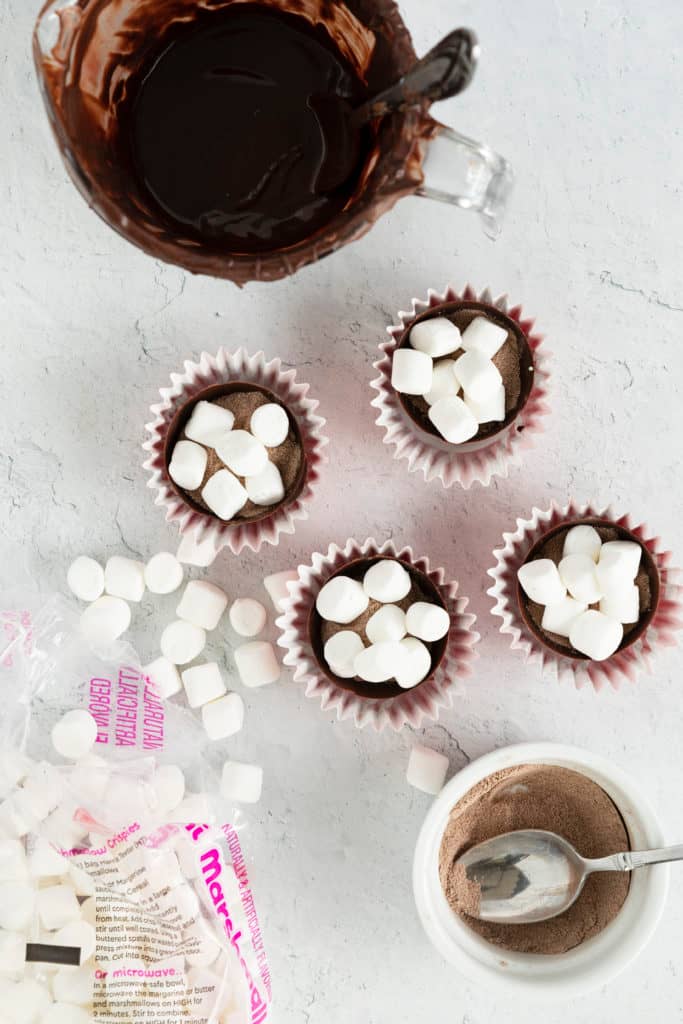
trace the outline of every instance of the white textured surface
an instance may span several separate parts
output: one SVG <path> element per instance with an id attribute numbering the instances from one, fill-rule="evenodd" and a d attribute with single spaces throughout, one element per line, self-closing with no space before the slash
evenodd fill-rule
<path id="1" fill-rule="evenodd" d="M 310 519 L 276 549 L 219 561 L 209 575 L 231 595 L 262 597 L 261 575 L 287 568 L 333 539 L 395 536 L 460 578 L 484 633 L 477 673 L 457 707 L 419 737 L 449 754 L 452 770 L 497 745 L 528 739 L 558 739 L 591 747 L 631 770 L 649 793 L 672 839 L 683 839 L 680 793 L 680 653 L 664 652 L 656 675 L 621 693 L 600 695 L 543 684 L 507 648 L 489 614 L 486 571 L 501 532 L 535 504 L 572 494 L 628 508 L 651 523 L 683 563 L 680 441 L 683 428 L 683 325 L 680 108 L 683 10 L 675 1 L 582 3 L 406 0 L 402 8 L 421 52 L 457 23 L 472 25 L 482 37 L 482 65 L 470 92 L 438 112 L 462 131 L 485 139 L 511 159 L 519 177 L 504 235 L 495 245 L 486 240 L 472 216 L 415 198 L 404 200 L 363 241 L 286 282 L 245 288 L 187 276 L 135 252 L 89 213 L 65 176 L 41 110 L 28 50 L 35 2 L 3 0 L 0 10 L 2 40 L 0 126 L 1 195 L 0 306 L 3 351 L 0 528 L 3 585 L 34 575 L 45 589 L 61 585 L 69 559 L 85 550 L 102 561 L 115 552 L 142 559 L 176 542 L 145 486 L 140 447 L 149 404 L 186 356 L 240 343 L 282 357 L 312 383 L 329 423 L 331 461 Z M 453 1024 L 527 1021 L 528 1008 L 493 1002 L 441 963 L 419 930 L 410 892 L 411 853 L 429 798 L 407 788 L 404 778 L 411 734 L 377 736 L 336 724 L 287 682 L 246 694 L 246 729 L 229 743 L 230 756 L 265 764 L 263 800 L 246 814 L 256 825 L 248 841 L 283 1024 L 409 1024 L 429 1017 Z M 370 366 L 387 322 L 416 295 L 451 280 L 508 291 L 536 316 L 555 356 L 552 416 L 543 449 L 486 491 L 427 486 L 389 458 L 370 411 Z M 671 901 L 655 941 L 620 981 L 592 997 L 542 1012 L 547 1024 L 583 1024 L 683 1020 L 679 957 L 683 918 L 681 874 L 675 869 Z M 157 655 L 159 623 L 145 599 L 136 637 L 145 662 Z M 226 624 L 216 636 L 235 644 Z"/>

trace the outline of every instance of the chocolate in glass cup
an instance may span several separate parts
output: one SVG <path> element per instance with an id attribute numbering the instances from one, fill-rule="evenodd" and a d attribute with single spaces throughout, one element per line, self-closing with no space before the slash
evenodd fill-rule
<path id="1" fill-rule="evenodd" d="M 39 17 L 34 37 L 35 60 L 50 121 L 70 175 L 90 205 L 113 228 L 147 253 L 195 272 L 226 278 L 238 283 L 282 278 L 365 233 L 402 196 L 415 193 L 481 212 L 485 228 L 494 233 L 512 180 L 508 165 L 499 155 L 431 119 L 427 104 L 385 116 L 364 130 L 358 163 L 352 175 L 331 193 L 318 194 L 315 185 L 325 146 L 310 99 L 331 91 L 355 107 L 397 80 L 416 60 L 411 40 L 393 0 L 349 0 L 346 4 L 309 0 L 49 0 Z"/>

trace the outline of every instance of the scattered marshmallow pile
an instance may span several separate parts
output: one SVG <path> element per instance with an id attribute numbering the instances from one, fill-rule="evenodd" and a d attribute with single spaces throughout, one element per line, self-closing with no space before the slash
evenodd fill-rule
<path id="1" fill-rule="evenodd" d="M 417 744 L 411 750 L 406 775 L 408 783 L 421 791 L 430 795 L 437 795 L 443 787 L 449 764 L 448 758 L 444 755 L 425 745 Z"/>
<path id="2" fill-rule="evenodd" d="M 501 374 L 492 360 L 507 339 L 507 331 L 481 315 L 474 319 L 461 334 L 457 326 L 445 317 L 435 317 L 415 324 L 409 334 L 409 346 L 394 351 L 392 370 L 392 385 L 398 392 L 409 395 L 422 396 L 429 406 L 428 418 L 444 439 L 453 444 L 465 443 L 476 435 L 481 424 L 505 419 L 506 394 Z M 460 349 L 464 353 L 456 359 L 446 358 Z"/>
<path id="3" fill-rule="evenodd" d="M 635 581 L 641 562 L 641 547 L 637 542 L 620 540 L 603 543 L 596 529 L 586 524 L 573 527 L 566 535 L 562 558 L 558 566 L 548 557 L 525 563 L 518 571 L 518 580 L 526 595 L 533 601 L 545 606 L 542 621 L 542 629 L 569 639 L 571 646 L 595 661 L 607 659 L 616 652 L 623 640 L 623 625 L 637 622 L 640 615 L 639 591 Z M 589 607 L 598 604 L 598 609 Z"/>
<path id="4" fill-rule="evenodd" d="M 274 506 L 285 497 L 285 488 L 278 468 L 269 458 L 268 450 L 279 447 L 286 439 L 290 430 L 289 418 L 284 408 L 276 403 L 266 403 L 255 410 L 250 421 L 250 430 L 234 430 L 234 413 L 212 402 L 198 401 L 185 427 L 185 438 L 174 445 L 169 466 L 169 474 L 178 487 L 191 492 L 201 487 L 201 496 L 208 508 L 221 520 L 228 521 L 234 518 L 249 500 L 259 506 Z M 208 449 L 213 449 L 225 467 L 212 474 L 202 488 L 208 461 Z"/>
<path id="5" fill-rule="evenodd" d="M 447 634 L 450 624 L 448 612 L 441 606 L 424 601 L 413 602 L 406 612 L 395 603 L 407 597 L 412 587 L 411 575 L 396 559 L 382 559 L 374 564 L 365 574 L 362 582 L 343 575 L 335 576 L 321 588 L 316 601 L 316 608 L 322 619 L 337 624 L 349 624 L 365 613 L 372 599 L 383 605 L 369 619 L 364 631 L 370 646 L 365 645 L 362 636 L 354 630 L 341 630 L 327 641 L 324 648 L 324 658 L 333 673 L 341 678 L 359 678 L 365 682 L 376 683 L 394 680 L 403 688 L 411 688 L 423 681 L 431 672 L 431 654 L 426 644 L 440 640 Z"/>

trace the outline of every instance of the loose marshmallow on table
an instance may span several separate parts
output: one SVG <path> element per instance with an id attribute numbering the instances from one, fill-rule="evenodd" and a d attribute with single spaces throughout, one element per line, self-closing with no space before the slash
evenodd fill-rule
<path id="1" fill-rule="evenodd" d="M 466 394 L 476 401 L 485 401 L 498 391 L 503 381 L 499 370 L 491 360 L 478 350 L 474 349 L 466 352 L 456 360 L 455 373 Z"/>
<path id="2" fill-rule="evenodd" d="M 507 339 L 508 333 L 506 329 L 496 324 L 486 317 L 477 317 L 463 330 L 461 346 L 466 352 L 476 350 L 489 359 L 493 359 Z"/>
<path id="3" fill-rule="evenodd" d="M 197 708 L 224 695 L 228 691 L 217 663 L 210 662 L 187 669 L 182 672 L 182 679 L 190 708 Z"/>
<path id="4" fill-rule="evenodd" d="M 168 469 L 169 475 L 178 487 L 189 490 L 195 490 L 201 485 L 206 469 L 208 458 L 205 448 L 195 442 L 181 440 L 175 444 Z"/>
<path id="5" fill-rule="evenodd" d="M 130 625 L 131 619 L 131 612 L 130 607 L 126 601 L 120 598 L 107 595 L 103 595 L 87 607 L 83 612 L 80 619 L 81 628 L 89 642 L 97 646 L 106 646 L 112 643 L 126 632 Z"/>
<path id="6" fill-rule="evenodd" d="M 410 329 L 409 342 L 413 349 L 423 352 L 433 358 L 438 358 L 449 354 L 461 347 L 461 336 L 458 327 L 443 315 L 419 321 Z"/>
<path id="7" fill-rule="evenodd" d="M 426 746 L 417 744 L 413 747 L 410 754 L 407 772 L 407 780 L 409 784 L 425 793 L 432 795 L 437 795 L 443 786 L 450 762 L 447 757 Z"/>
<path id="8" fill-rule="evenodd" d="M 97 561 L 86 556 L 79 556 L 70 566 L 67 573 L 67 584 L 76 597 L 87 602 L 93 602 L 104 593 L 104 571 Z"/>
<path id="9" fill-rule="evenodd" d="M 427 416 L 443 438 L 451 444 L 460 444 L 466 442 L 476 435 L 479 429 L 479 423 L 476 417 L 464 400 L 457 396 L 451 396 L 441 399 L 431 406 Z"/>
<path id="10" fill-rule="evenodd" d="M 361 583 L 344 575 L 340 575 L 332 578 L 322 587 L 317 596 L 316 603 L 316 609 L 323 619 L 340 624 L 347 624 L 353 621 L 365 612 L 369 603 L 369 597 Z"/>
<path id="11" fill-rule="evenodd" d="M 581 524 L 570 529 L 565 536 L 563 551 L 563 557 L 573 554 L 582 554 L 590 556 L 594 562 L 598 561 L 602 545 L 602 541 L 598 532 L 594 527 L 586 524 Z"/>
<path id="12" fill-rule="evenodd" d="M 257 408 L 252 415 L 250 422 L 250 431 L 256 439 L 268 448 L 278 447 L 286 440 L 290 427 L 289 418 L 284 408 L 276 403 L 268 403 Z"/>
<path id="13" fill-rule="evenodd" d="M 409 572 L 397 560 L 390 558 L 382 558 L 368 569 L 363 578 L 363 590 L 368 597 L 382 603 L 393 603 L 406 597 L 412 587 L 412 581 Z"/>
<path id="14" fill-rule="evenodd" d="M 571 595 L 577 600 L 589 605 L 599 601 L 602 596 L 603 592 L 597 578 L 595 562 L 590 555 L 582 554 L 572 554 L 564 557 L 560 562 L 558 568 L 560 579 Z"/>
<path id="15" fill-rule="evenodd" d="M 38 914 L 43 927 L 50 931 L 60 929 L 71 922 L 80 919 L 80 907 L 74 889 L 70 886 L 63 884 L 59 884 L 39 890 L 36 897 Z"/>
<path id="16" fill-rule="evenodd" d="M 607 616 L 601 612 L 589 609 L 576 619 L 572 625 L 569 637 L 570 642 L 573 647 L 593 660 L 599 661 L 610 657 L 618 648 L 623 638 L 623 627 L 621 623 Z"/>
<path id="17" fill-rule="evenodd" d="M 212 402 L 200 401 L 192 408 L 192 413 L 184 429 L 185 435 L 192 441 L 212 447 L 225 434 L 232 430 L 234 423 L 234 415 L 230 410 Z"/>
<path id="18" fill-rule="evenodd" d="M 432 406 L 442 398 L 456 396 L 460 389 L 460 385 L 454 371 L 455 361 L 445 359 L 434 366 L 431 390 L 422 396 L 428 405 Z"/>
<path id="19" fill-rule="evenodd" d="M 523 564 L 519 569 L 517 574 L 519 583 L 526 594 L 532 601 L 545 605 L 553 604 L 562 600 L 566 595 L 566 587 L 561 581 L 557 566 L 551 559 L 541 558 Z"/>
<path id="20" fill-rule="evenodd" d="M 223 797 L 243 803 L 257 803 L 261 796 L 263 779 L 263 769 L 259 766 L 237 762 L 229 761 L 224 764 L 222 776 L 221 793 Z"/>
<path id="21" fill-rule="evenodd" d="M 394 389 L 400 393 L 416 395 L 423 395 L 431 391 L 433 376 L 433 360 L 428 354 L 409 348 L 396 349 L 393 356 L 391 382 Z"/>
<path id="22" fill-rule="evenodd" d="M 105 568 L 105 591 L 111 596 L 121 598 L 127 601 L 137 602 L 141 601 L 145 591 L 145 566 L 142 562 L 120 556 L 113 556 L 107 562 Z"/>
<path id="23" fill-rule="evenodd" d="M 298 572 L 291 570 L 272 574 L 264 578 L 264 586 L 271 600 L 276 611 L 282 612 L 286 603 L 289 598 L 289 584 L 298 580 Z"/>
<path id="24" fill-rule="evenodd" d="M 259 602 L 249 598 L 239 598 L 234 601 L 229 612 L 229 617 L 232 628 L 241 636 L 251 638 L 258 636 L 264 630 L 267 620 L 266 608 Z"/>
<path id="25" fill-rule="evenodd" d="M 245 477 L 244 485 L 250 500 L 255 504 L 262 507 L 279 503 L 285 496 L 285 487 L 278 467 L 269 460 L 263 470 L 255 475 Z"/>
<path id="26" fill-rule="evenodd" d="M 407 632 L 421 640 L 428 642 L 435 642 L 441 639 L 448 633 L 450 626 L 450 616 L 446 609 L 434 603 L 420 601 L 412 604 L 408 609 L 406 615 Z"/>
<path id="27" fill-rule="evenodd" d="M 477 420 L 478 424 L 503 421 L 506 416 L 506 393 L 504 385 L 502 383 L 499 388 L 486 399 L 481 401 L 476 401 L 470 396 L 466 394 L 464 398 L 465 403 Z"/>
<path id="28" fill-rule="evenodd" d="M 565 595 L 560 601 L 547 605 L 544 609 L 541 625 L 543 629 L 564 637 L 569 637 L 574 621 L 587 610 L 587 604 L 576 600 L 569 595 Z"/>
<path id="29" fill-rule="evenodd" d="M 281 673 L 281 669 L 273 648 L 270 643 L 262 641 L 252 641 L 236 648 L 234 652 L 235 661 L 242 683 L 249 688 L 254 688 L 273 683 L 279 680 Z"/>
<path id="30" fill-rule="evenodd" d="M 244 506 L 248 500 L 248 492 L 234 474 L 227 469 L 221 469 L 212 475 L 202 490 L 202 498 L 210 510 L 219 518 L 225 521 L 231 520 Z"/>
<path id="31" fill-rule="evenodd" d="M 176 557 L 169 552 L 159 552 L 148 561 L 144 571 L 144 578 L 147 588 L 151 593 L 163 595 L 176 591 L 182 582 L 184 574 L 182 566 Z"/>
<path id="32" fill-rule="evenodd" d="M 362 640 L 357 632 L 343 629 L 327 640 L 324 649 L 324 658 L 333 673 L 342 678 L 351 678 L 355 676 L 355 658 L 364 648 Z"/>
<path id="33" fill-rule="evenodd" d="M 213 535 L 210 534 L 200 541 L 195 532 L 187 532 L 182 537 L 176 555 L 177 559 L 181 563 L 203 568 L 208 567 L 212 564 L 218 553 Z"/>
<path id="34" fill-rule="evenodd" d="M 202 710 L 202 719 L 206 733 L 211 740 L 217 740 L 229 737 L 237 733 L 243 728 L 245 711 L 244 703 L 240 695 L 236 693 L 230 693 L 225 696 L 203 705 Z"/>
<path id="35" fill-rule="evenodd" d="M 431 655 L 428 649 L 420 640 L 410 636 L 400 640 L 401 653 L 401 660 L 395 675 L 398 685 L 405 689 L 418 685 L 429 675 L 431 668 Z"/>
<path id="36" fill-rule="evenodd" d="M 27 882 L 14 880 L 0 883 L 0 927 L 9 931 L 25 931 L 32 921 L 37 893 L 34 887 Z"/>
<path id="37" fill-rule="evenodd" d="M 399 641 L 385 641 L 373 644 L 359 653 L 354 660 L 355 674 L 365 682 L 374 683 L 384 682 L 395 677 L 400 668 L 403 656 L 403 651 Z"/>
<path id="38" fill-rule="evenodd" d="M 92 748 L 96 741 L 98 729 L 97 724 L 93 716 L 86 709 L 75 709 L 66 713 L 53 728 L 51 735 L 53 747 L 64 758 L 75 761 L 86 755 Z"/>
<path id="39" fill-rule="evenodd" d="M 614 591 L 607 592 L 600 601 L 599 610 L 610 617 L 624 624 L 629 624 L 637 622 L 640 616 L 640 593 L 638 588 L 635 584 L 625 585 Z"/>
<path id="40" fill-rule="evenodd" d="M 183 799 L 185 792 L 185 779 L 182 770 L 176 765 L 162 765 L 155 770 L 150 783 L 155 795 L 157 807 L 160 812 L 169 811 L 177 806 Z"/>
<path id="41" fill-rule="evenodd" d="M 184 620 L 176 620 L 166 627 L 161 636 L 160 645 L 163 656 L 176 665 L 186 664 L 199 656 L 206 644 L 206 633 L 204 629 Z"/>
<path id="42" fill-rule="evenodd" d="M 217 627 L 228 603 L 227 595 L 217 586 L 206 581 L 198 580 L 190 580 L 187 585 L 175 612 L 179 618 L 189 622 L 207 631 L 212 631 Z"/>
<path id="43" fill-rule="evenodd" d="M 368 639 L 372 644 L 383 641 L 399 641 L 407 634 L 406 615 L 401 607 L 391 604 L 386 604 L 371 616 L 366 625 L 365 632 Z"/>
<path id="44" fill-rule="evenodd" d="M 642 553 L 640 545 L 631 541 L 612 541 L 602 545 L 596 571 L 599 582 L 605 593 L 612 592 L 621 587 L 627 586 L 634 581 L 639 571 Z"/>
<path id="45" fill-rule="evenodd" d="M 166 699 L 178 693 L 183 688 L 177 666 L 164 656 L 160 656 L 143 668 L 143 674 L 148 677 L 158 696 L 162 699 Z"/>
<path id="46" fill-rule="evenodd" d="M 264 469 L 269 459 L 265 446 L 246 430 L 234 430 L 224 436 L 216 446 L 216 453 L 223 463 L 237 476 L 243 477 L 256 475 Z"/>

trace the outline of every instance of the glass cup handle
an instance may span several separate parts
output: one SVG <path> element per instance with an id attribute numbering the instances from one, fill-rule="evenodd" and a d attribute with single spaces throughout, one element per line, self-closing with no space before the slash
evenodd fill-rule
<path id="1" fill-rule="evenodd" d="M 494 240 L 500 233 L 502 215 L 505 209 L 514 178 L 511 167 L 505 159 L 485 145 L 477 142 L 434 120 L 431 125 L 433 133 L 428 144 L 422 167 L 424 178 L 423 184 L 417 190 L 418 195 L 479 212 L 482 219 L 484 232 Z"/>

